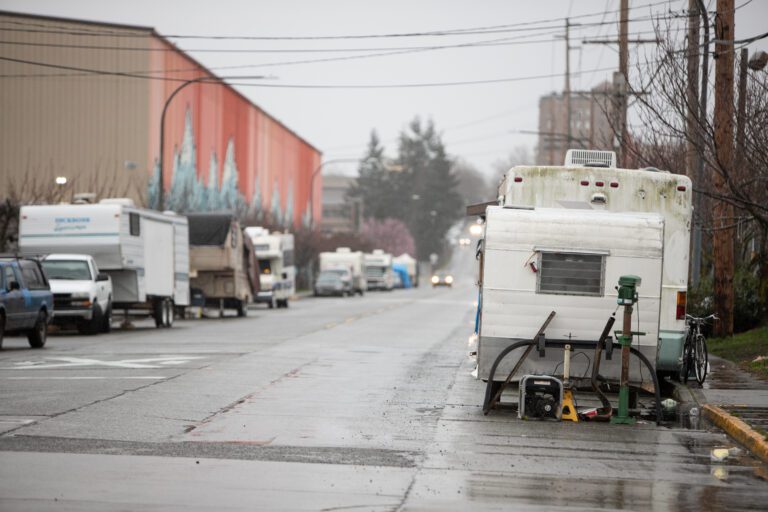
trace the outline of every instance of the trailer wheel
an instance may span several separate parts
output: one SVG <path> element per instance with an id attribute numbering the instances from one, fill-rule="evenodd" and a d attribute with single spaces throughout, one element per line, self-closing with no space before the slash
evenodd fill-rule
<path id="1" fill-rule="evenodd" d="M 273 298 L 267 303 L 269 309 L 272 309 L 276 307 L 275 299 Z"/>
<path id="2" fill-rule="evenodd" d="M 164 327 L 169 328 L 173 327 L 174 317 L 174 312 L 173 301 L 170 299 L 164 299 Z"/>
<path id="3" fill-rule="evenodd" d="M 156 327 L 160 328 L 164 326 L 164 300 L 153 300 L 153 319 L 154 317 Z"/>
<path id="4" fill-rule="evenodd" d="M 47 315 L 45 311 L 40 311 L 34 326 L 27 334 L 29 345 L 33 348 L 43 348 L 47 339 Z"/>
<path id="5" fill-rule="evenodd" d="M 239 317 L 243 317 L 247 316 L 247 310 L 246 301 L 244 300 L 239 300 L 237 306 L 237 316 Z"/>

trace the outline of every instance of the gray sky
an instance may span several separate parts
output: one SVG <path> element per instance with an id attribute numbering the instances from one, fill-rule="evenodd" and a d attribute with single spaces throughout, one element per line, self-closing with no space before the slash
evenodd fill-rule
<path id="1" fill-rule="evenodd" d="M 615 46 L 580 44 L 583 38 L 616 38 L 619 0 L 472 0 L 390 0 L 377 2 L 358 0 L 173 0 L 98 1 L 94 0 L 0 0 L 0 9 L 21 12 L 155 27 L 162 35 L 287 36 L 332 36 L 407 33 L 515 25 L 492 33 L 440 36 L 278 41 L 171 39 L 218 75 L 268 74 L 277 77 L 264 84 L 343 85 L 385 85 L 474 81 L 545 76 L 539 79 L 444 87 L 365 89 L 321 89 L 238 87 L 245 95 L 323 151 L 325 160 L 361 156 L 372 128 L 378 131 L 390 155 L 395 156 L 397 134 L 415 116 L 434 119 L 450 154 L 462 157 L 487 174 L 492 173 L 492 164 L 520 144 L 534 148 L 536 136 L 521 134 L 520 130 L 536 130 L 538 100 L 541 95 L 562 90 L 564 78 L 547 76 L 564 72 L 565 43 L 556 36 L 563 34 L 564 17 L 572 17 L 572 36 L 571 69 L 575 74 L 572 79 L 572 89 L 587 89 L 610 77 L 613 70 L 591 71 L 619 65 Z M 736 0 L 736 38 L 752 36 L 768 30 L 768 0 Z M 651 22 L 631 20 L 681 11 L 688 1 L 630 0 L 630 34 L 650 38 Z M 362 51 L 279 53 L 205 53 L 193 49 L 256 49 L 289 50 L 353 49 Z M 394 55 L 289 65 L 284 62 L 389 53 L 384 48 L 416 48 L 422 50 Z M 428 50 L 422 48 L 490 41 L 504 44 Z M 355 173 L 355 164 L 334 164 L 325 171 Z M 750 45 L 750 51 L 768 50 L 765 39 Z M 631 48 L 631 63 L 638 63 L 639 53 Z M 715 0 L 706 0 L 710 10 L 715 10 Z M 232 69 L 216 69 L 225 66 L 251 66 Z"/>

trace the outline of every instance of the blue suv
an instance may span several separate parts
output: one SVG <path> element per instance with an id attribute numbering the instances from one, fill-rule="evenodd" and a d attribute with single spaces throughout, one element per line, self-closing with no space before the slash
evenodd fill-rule
<path id="1" fill-rule="evenodd" d="M 47 278 L 39 261 L 31 258 L 13 257 L 0 257 L 0 349 L 5 334 L 17 333 L 26 334 L 31 348 L 41 348 L 46 344 L 48 323 L 53 316 L 53 298 Z"/>

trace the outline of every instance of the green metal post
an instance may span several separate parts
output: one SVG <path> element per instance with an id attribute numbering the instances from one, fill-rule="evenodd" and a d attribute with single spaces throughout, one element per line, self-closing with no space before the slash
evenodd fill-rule
<path id="1" fill-rule="evenodd" d="M 611 417 L 611 424 L 635 424 L 635 419 L 629 416 L 629 370 L 630 350 L 633 334 L 631 328 L 631 322 L 633 310 L 633 306 L 637 301 L 637 296 L 636 288 L 640 285 L 641 277 L 630 275 L 620 277 L 619 282 L 617 304 L 624 306 L 623 328 L 622 333 L 618 338 L 618 342 L 622 348 L 621 361 L 622 363 L 619 396 L 619 403 L 618 412 L 616 416 Z"/>

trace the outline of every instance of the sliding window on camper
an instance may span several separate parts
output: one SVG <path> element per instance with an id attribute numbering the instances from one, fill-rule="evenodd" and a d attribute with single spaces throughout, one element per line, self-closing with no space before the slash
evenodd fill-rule
<path id="1" fill-rule="evenodd" d="M 604 268 L 604 255 L 556 252 L 540 252 L 540 259 L 537 292 L 547 294 L 559 294 L 593 296 L 603 296 Z"/>

